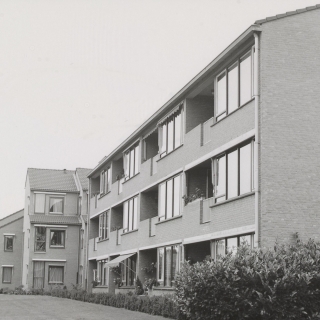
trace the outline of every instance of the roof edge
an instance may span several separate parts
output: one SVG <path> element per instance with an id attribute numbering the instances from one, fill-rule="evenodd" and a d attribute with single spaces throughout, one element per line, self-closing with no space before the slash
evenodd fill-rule
<path id="1" fill-rule="evenodd" d="M 21 213 L 19 212 L 24 211 L 24 207 L 23 209 L 21 209 L 4 217 L 0 219 L 0 221 L 1 221 L 16 214 Z"/>
<path id="2" fill-rule="evenodd" d="M 158 117 L 163 112 L 168 108 L 173 105 L 180 102 L 179 99 L 184 99 L 183 95 L 204 76 L 215 68 L 216 66 L 222 59 L 224 57 L 238 46 L 242 42 L 246 40 L 255 32 L 261 32 L 260 25 L 254 24 L 248 28 L 241 34 L 225 49 L 211 62 L 201 71 L 194 77 L 183 87 L 169 100 L 140 126 L 127 138 L 107 156 L 101 161 L 98 164 L 87 176 L 89 178 L 99 169 L 105 165 L 110 159 L 113 156 L 118 152 L 128 143 L 135 138 L 144 128 Z"/>

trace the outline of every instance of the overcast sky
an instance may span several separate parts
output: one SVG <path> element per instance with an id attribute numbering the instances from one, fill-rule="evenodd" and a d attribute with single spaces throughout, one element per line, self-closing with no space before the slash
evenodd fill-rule
<path id="1" fill-rule="evenodd" d="M 19 210 L 24 206 L 24 187 L 27 168 L 75 169 L 76 167 L 93 168 L 103 157 L 109 153 L 209 63 L 236 38 L 258 19 L 317 4 L 318 0 L 105 0 L 0 0 L 0 144 L 1 148 L 0 185 L 0 218 Z"/>

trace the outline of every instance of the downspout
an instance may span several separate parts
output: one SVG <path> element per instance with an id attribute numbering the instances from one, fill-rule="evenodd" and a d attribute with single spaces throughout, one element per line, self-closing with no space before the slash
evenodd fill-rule
<path id="1" fill-rule="evenodd" d="M 260 55 L 259 38 L 258 33 L 254 33 L 255 46 L 254 63 L 254 87 L 255 109 L 255 130 L 254 153 L 254 179 L 255 201 L 255 226 L 254 247 L 260 247 L 259 216 L 259 200 L 260 196 L 259 175 L 259 149 L 260 144 L 259 127 L 259 107 L 260 103 L 259 84 L 259 59 Z"/>

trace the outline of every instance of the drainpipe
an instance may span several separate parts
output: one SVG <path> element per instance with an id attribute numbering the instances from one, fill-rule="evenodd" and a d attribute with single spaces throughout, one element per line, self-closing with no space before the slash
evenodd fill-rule
<path id="1" fill-rule="evenodd" d="M 259 200 L 260 196 L 259 181 L 259 147 L 260 143 L 259 128 L 259 106 L 260 102 L 259 85 L 259 59 L 260 55 L 259 38 L 258 33 L 254 33 L 255 46 L 254 63 L 254 87 L 255 109 L 255 130 L 254 153 L 254 179 L 255 201 L 255 226 L 254 247 L 260 247 L 259 216 Z"/>

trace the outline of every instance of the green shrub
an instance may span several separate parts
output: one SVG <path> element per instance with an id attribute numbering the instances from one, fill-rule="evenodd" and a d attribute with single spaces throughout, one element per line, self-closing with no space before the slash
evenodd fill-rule
<path id="1" fill-rule="evenodd" d="M 143 285 L 139 278 L 140 277 L 137 277 L 135 287 L 135 294 L 138 295 L 143 295 L 144 293 Z"/>
<path id="2" fill-rule="evenodd" d="M 215 262 L 206 261 L 192 265 L 185 263 L 176 280 L 176 301 L 182 313 L 189 319 L 275 319 L 316 319 L 320 313 L 320 245 L 311 240 L 304 244 L 298 239 L 296 245 L 275 245 L 273 249 L 263 249 L 252 250 L 247 246 L 240 247 L 235 255 L 229 254 L 225 257 L 219 259 Z"/>

